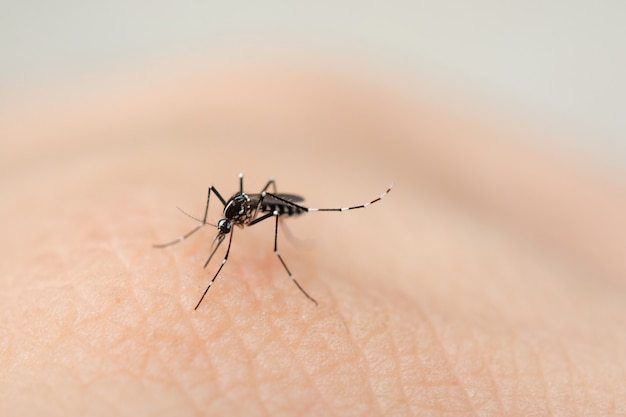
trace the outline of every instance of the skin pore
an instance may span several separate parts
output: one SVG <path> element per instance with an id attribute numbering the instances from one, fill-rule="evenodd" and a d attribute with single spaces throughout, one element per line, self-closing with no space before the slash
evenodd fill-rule
<path id="1" fill-rule="evenodd" d="M 495 126 L 455 104 L 438 105 L 339 74 L 294 67 L 246 65 L 144 79 L 129 75 L 75 94 L 50 93 L 52 99 L 2 108 L 0 171 L 0 415 L 114 415 L 143 416 L 248 415 L 602 416 L 626 414 L 626 265 L 622 241 L 626 233 L 626 194 L 623 187 L 572 158 L 522 144 L 526 133 L 510 125 Z M 198 310 L 192 310 L 223 258 L 223 251 L 203 270 L 216 230 L 208 226 L 184 242 L 164 249 L 151 248 L 191 230 L 196 224 L 174 207 L 201 217 L 209 184 L 227 198 L 238 190 L 237 172 L 245 172 L 245 191 L 255 193 L 273 176 L 279 192 L 301 194 L 309 207 L 339 207 L 361 204 L 379 196 L 393 180 L 395 187 L 385 199 L 369 207 L 344 213 L 309 213 L 285 220 L 278 242 L 281 255 L 302 286 L 320 303 L 317 307 L 297 290 L 273 252 L 273 219 L 234 232 L 229 260 Z M 210 221 L 221 219 L 219 201 L 212 201 Z"/>

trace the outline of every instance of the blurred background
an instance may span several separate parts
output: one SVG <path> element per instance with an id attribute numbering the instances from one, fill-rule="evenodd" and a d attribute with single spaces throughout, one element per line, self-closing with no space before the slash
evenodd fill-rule
<path id="1" fill-rule="evenodd" d="M 321 53 L 350 60 L 364 72 L 402 80 L 420 79 L 440 90 L 448 90 L 533 127 L 544 128 L 567 140 L 569 146 L 593 152 L 605 162 L 619 168 L 626 158 L 626 80 L 626 3 L 619 1 L 565 0 L 518 2 L 487 0 L 461 1 L 455 0 L 399 2 L 303 2 L 269 1 L 252 3 L 203 1 L 125 1 L 89 2 L 66 0 L 52 2 L 34 1 L 2 2 L 0 17 L 0 106 L 11 106 L 17 101 L 36 98 L 44 87 L 87 81 L 95 84 L 113 74 L 151 72 L 160 68 L 188 62 L 190 57 L 224 59 L 224 51 L 249 50 L 272 47 L 302 55 Z"/>

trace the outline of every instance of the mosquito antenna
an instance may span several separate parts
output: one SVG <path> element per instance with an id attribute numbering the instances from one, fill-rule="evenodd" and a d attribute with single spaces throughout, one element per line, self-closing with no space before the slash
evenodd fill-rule
<path id="1" fill-rule="evenodd" d="M 197 231 L 206 225 L 211 225 L 209 226 L 217 227 L 216 225 L 206 222 L 204 222 L 191 215 L 187 213 L 178 206 L 177 209 L 187 216 L 197 221 L 198 221 L 198 225 L 193 229 L 187 233 L 172 241 L 166 243 L 160 244 L 153 244 L 153 247 L 158 248 L 164 248 L 181 242 L 185 240 Z"/>
<path id="2" fill-rule="evenodd" d="M 218 227 L 216 225 L 208 222 L 204 222 L 194 216 L 193 216 L 186 212 L 181 208 L 177 206 L 176 208 L 183 214 L 192 219 L 195 220 L 200 223 L 209 225 L 214 227 Z"/>

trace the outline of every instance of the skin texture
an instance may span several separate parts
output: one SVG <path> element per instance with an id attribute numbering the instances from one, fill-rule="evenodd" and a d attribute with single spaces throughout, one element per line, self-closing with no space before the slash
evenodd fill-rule
<path id="1" fill-rule="evenodd" d="M 43 416 L 289 415 L 394 416 L 593 416 L 626 415 L 626 268 L 624 246 L 626 201 L 624 188 L 573 157 L 521 144 L 524 137 L 543 138 L 508 122 L 495 126 L 493 118 L 446 96 L 416 87 L 409 93 L 332 71 L 319 71 L 296 65 L 248 64 L 146 76 L 140 72 L 97 83 L 41 93 L 31 102 L 4 101 L 1 114 L 0 209 L 0 415 Z M 284 222 L 293 238 L 279 234 L 280 252 L 302 286 L 320 303 L 317 308 L 297 290 L 273 253 L 273 221 L 235 230 L 229 261 L 197 312 L 192 310 L 224 255 L 202 269 L 216 231 L 208 226 L 183 243 L 164 249 L 151 248 L 193 229 L 195 222 L 176 211 L 175 206 L 201 217 L 210 183 L 227 198 L 238 189 L 237 172 L 245 172 L 245 190 L 256 193 L 270 177 L 276 178 L 279 192 L 302 194 L 311 207 L 338 207 L 364 203 L 381 194 L 392 180 L 396 186 L 385 199 L 368 208 L 347 213 L 311 213 Z M 213 199 L 210 221 L 220 219 L 219 201 Z"/>

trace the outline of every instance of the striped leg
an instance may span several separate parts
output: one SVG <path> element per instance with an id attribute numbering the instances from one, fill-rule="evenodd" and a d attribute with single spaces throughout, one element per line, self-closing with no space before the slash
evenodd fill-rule
<path id="1" fill-rule="evenodd" d="M 256 213 L 259 213 L 265 197 L 267 189 L 271 186 L 276 194 L 277 190 L 275 180 L 271 177 L 264 187 L 261 192 L 261 197 L 256 207 Z M 268 217 L 267 216 L 263 216 L 263 218 L 255 219 L 257 220 L 252 222 L 248 225 L 252 225 L 259 222 L 259 221 L 263 220 Z"/>
<path id="2" fill-rule="evenodd" d="M 276 217 L 275 230 L 274 249 L 274 253 L 275 253 L 285 269 L 287 273 L 296 286 L 298 287 L 303 294 L 317 306 L 318 302 L 309 295 L 302 287 L 297 281 L 287 266 L 277 248 L 277 244 L 278 228 L 280 214 L 276 210 L 272 214 Z"/>
<path id="3" fill-rule="evenodd" d="M 285 203 L 286 204 L 297 208 L 303 211 L 308 212 L 316 212 L 329 211 L 340 212 L 363 208 L 364 208 L 379 201 L 383 198 L 390 192 L 393 187 L 392 183 L 385 192 L 378 197 L 371 201 L 363 204 L 349 207 L 337 208 L 309 208 L 298 204 L 281 197 L 279 195 L 267 192 L 263 192 L 262 196 L 266 195 Z"/>
<path id="4" fill-rule="evenodd" d="M 266 192 L 269 187 L 272 186 L 274 194 L 275 193 L 277 193 L 277 189 L 275 181 L 273 178 L 270 178 L 269 180 L 262 190 L 261 193 Z"/>
<path id="5" fill-rule="evenodd" d="M 262 191 L 265 191 L 272 185 L 274 193 L 278 192 L 277 191 L 275 180 L 272 178 L 271 177 L 265 186 Z M 240 185 L 240 193 L 243 193 L 243 173 L 239 173 Z"/>
<path id="6" fill-rule="evenodd" d="M 232 241 L 233 231 L 231 231 L 230 234 L 229 241 L 227 249 L 225 256 L 222 261 L 220 266 L 215 274 L 209 283 L 207 287 L 194 309 L 197 310 L 203 300 L 227 261 Z M 216 252 L 223 241 L 224 241 L 225 235 L 220 233 L 216 238 L 217 244 L 203 267 L 207 268 L 206 267 Z"/>

